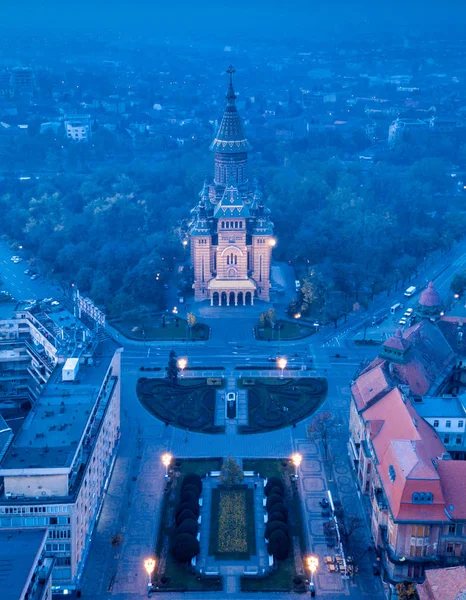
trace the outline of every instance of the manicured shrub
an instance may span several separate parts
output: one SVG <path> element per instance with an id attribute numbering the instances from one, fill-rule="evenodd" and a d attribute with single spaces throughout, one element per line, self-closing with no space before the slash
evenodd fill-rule
<path id="1" fill-rule="evenodd" d="M 283 504 L 283 497 L 280 495 L 276 494 L 272 494 L 268 496 L 266 504 L 267 511 L 270 512 L 270 511 L 272 507 L 273 506 L 278 503 Z"/>
<path id="2" fill-rule="evenodd" d="M 189 533 L 192 535 L 196 536 L 198 532 L 198 523 L 196 520 L 187 518 L 180 522 L 180 523 L 176 530 L 177 534 L 185 533 Z"/>
<path id="3" fill-rule="evenodd" d="M 198 488 L 199 492 L 199 495 L 202 491 L 202 480 L 200 476 L 194 473 L 188 473 L 184 478 L 182 484 L 182 489 L 185 485 L 192 484 L 190 485 L 194 485 Z"/>
<path id="4" fill-rule="evenodd" d="M 288 518 L 288 511 L 286 507 L 283 503 L 279 503 L 277 502 L 271 507 L 270 514 L 273 513 L 279 513 L 283 514 L 287 522 Z"/>
<path id="5" fill-rule="evenodd" d="M 179 506 L 175 514 L 176 518 L 183 510 L 189 510 L 195 515 L 196 521 L 199 516 L 200 512 L 199 504 L 195 501 L 192 501 L 188 502 L 182 502 Z"/>
<path id="6" fill-rule="evenodd" d="M 198 499 L 200 495 L 200 493 L 199 489 L 196 485 L 188 483 L 189 484 L 183 484 L 182 483 L 180 495 L 181 494 L 188 491 L 196 494 Z"/>
<path id="7" fill-rule="evenodd" d="M 183 510 L 177 515 L 176 520 L 176 525 L 179 526 L 183 521 L 187 519 L 194 520 L 196 521 L 197 519 L 194 513 L 190 510 Z"/>
<path id="8" fill-rule="evenodd" d="M 280 512 L 272 512 L 269 516 L 269 521 L 280 521 L 284 523 L 287 523 L 287 516 Z"/>
<path id="9" fill-rule="evenodd" d="M 265 487 L 265 493 L 268 497 L 273 487 L 278 487 L 284 490 L 284 484 L 282 479 L 277 477 L 270 477 L 267 482 L 266 486 Z"/>
<path id="10" fill-rule="evenodd" d="M 269 495 L 278 495 L 282 497 L 284 497 L 284 489 L 283 489 L 278 486 L 273 486 L 275 487 L 271 488 Z"/>
<path id="11" fill-rule="evenodd" d="M 280 560 L 284 560 L 288 557 L 289 551 L 289 539 L 285 533 L 280 530 L 275 530 L 270 536 L 267 548 L 269 554 L 273 555 L 275 559 Z"/>
<path id="12" fill-rule="evenodd" d="M 175 537 L 172 549 L 175 557 L 179 562 L 188 562 L 200 552 L 200 548 L 198 540 L 192 535 L 188 533 L 182 533 L 175 536 Z"/>
<path id="13" fill-rule="evenodd" d="M 270 520 L 266 523 L 265 534 L 265 539 L 269 539 L 273 531 L 280 530 L 286 534 L 288 538 L 290 537 L 289 532 L 289 525 L 279 520 L 270 521 Z"/>
<path id="14" fill-rule="evenodd" d="M 197 493 L 187 490 L 189 491 L 182 490 L 181 494 L 180 495 L 180 503 L 193 502 L 197 504 L 199 503 L 199 497 Z"/>

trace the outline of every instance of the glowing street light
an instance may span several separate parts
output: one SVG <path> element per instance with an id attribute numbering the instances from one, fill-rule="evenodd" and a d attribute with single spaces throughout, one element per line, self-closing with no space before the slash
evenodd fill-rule
<path id="1" fill-rule="evenodd" d="M 183 377 L 183 373 L 188 363 L 187 359 L 182 357 L 178 359 L 177 364 L 178 368 L 181 370 L 181 377 Z"/>
<path id="2" fill-rule="evenodd" d="M 186 247 L 188 244 L 188 240 L 184 239 L 182 242 L 182 244 L 186 249 Z"/>
<path id="3" fill-rule="evenodd" d="M 151 590 L 152 586 L 152 573 L 154 572 L 155 568 L 156 562 L 154 558 L 148 558 L 144 560 L 144 566 L 146 571 L 148 575 L 148 589 Z"/>
<path id="4" fill-rule="evenodd" d="M 292 462 L 295 467 L 295 477 L 298 478 L 298 469 L 302 461 L 302 455 L 299 453 L 294 453 L 291 458 Z"/>
<path id="5" fill-rule="evenodd" d="M 307 564 L 307 565 L 311 573 L 311 585 L 313 585 L 313 578 L 315 574 L 319 564 L 319 561 L 317 556 L 310 556 L 306 558 Z"/>
<path id="6" fill-rule="evenodd" d="M 296 319 L 300 319 L 301 317 L 301 313 L 299 312 L 295 314 L 294 317 Z"/>
<path id="7" fill-rule="evenodd" d="M 161 458 L 162 460 L 162 462 L 166 469 L 166 472 L 165 477 L 168 478 L 168 468 L 172 460 L 172 455 L 169 453 L 164 453 Z"/>
<path id="8" fill-rule="evenodd" d="M 276 246 L 277 242 L 277 240 L 273 237 L 268 240 L 268 245 L 273 248 L 274 247 Z"/>
<path id="9" fill-rule="evenodd" d="M 278 357 L 277 364 L 278 366 L 281 370 L 281 378 L 283 378 L 284 374 L 284 369 L 286 368 L 287 364 L 287 359 L 284 357 L 280 357 L 279 359 Z"/>

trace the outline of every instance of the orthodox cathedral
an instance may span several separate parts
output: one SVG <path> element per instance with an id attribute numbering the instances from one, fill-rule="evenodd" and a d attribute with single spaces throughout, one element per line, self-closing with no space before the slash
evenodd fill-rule
<path id="1" fill-rule="evenodd" d="M 235 305 L 253 304 L 255 298 L 269 302 L 271 253 L 275 242 L 269 208 L 265 207 L 263 197 L 256 183 L 250 184 L 248 177 L 248 151 L 252 148 L 245 136 L 243 124 L 236 107 L 236 95 L 233 88 L 232 76 L 234 70 L 231 66 L 227 71 L 230 76 L 230 83 L 226 97 L 227 103 L 218 131 L 209 148 L 214 154 L 214 181 L 205 185 L 199 195 L 200 201 L 192 211 L 192 219 L 189 230 L 192 263 L 194 274 L 194 296 L 196 301 L 210 300 L 211 305 Z"/>

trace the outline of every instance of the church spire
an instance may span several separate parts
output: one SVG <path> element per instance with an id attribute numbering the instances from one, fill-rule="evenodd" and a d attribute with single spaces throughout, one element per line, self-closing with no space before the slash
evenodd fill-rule
<path id="1" fill-rule="evenodd" d="M 233 73 L 236 73 L 232 65 L 226 71 L 230 78 L 228 91 L 226 95 L 227 103 L 219 128 L 215 137 L 210 146 L 210 150 L 216 153 L 228 154 L 241 153 L 247 152 L 250 148 L 249 142 L 246 138 L 241 118 L 237 111 L 236 102 L 236 95 L 233 86 Z"/>

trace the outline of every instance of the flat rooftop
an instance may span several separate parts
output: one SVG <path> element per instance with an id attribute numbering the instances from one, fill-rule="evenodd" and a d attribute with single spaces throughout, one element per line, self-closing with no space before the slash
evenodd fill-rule
<path id="1" fill-rule="evenodd" d="M 76 381 L 61 382 L 63 364 L 57 365 L 9 448 L 1 464 L 0 469 L 17 469 L 70 468 L 81 439 L 85 431 L 105 376 L 118 345 L 111 340 L 107 340 L 98 344 L 93 356 L 93 365 L 80 365 Z"/>
<path id="2" fill-rule="evenodd" d="M 22 595 L 23 590 L 28 582 L 29 576 L 47 535 L 47 529 L 10 529 L 8 530 L 0 530 L 0 587 L 2 600 L 18 600 Z"/>
<path id="3" fill-rule="evenodd" d="M 462 418 L 466 418 L 466 410 L 465 406 L 466 396 L 464 395 L 458 397 L 433 397 L 425 396 L 422 402 L 414 402 L 413 406 L 418 414 L 422 417 L 427 418 L 437 417 L 438 418 L 448 418 L 453 417 Z"/>

